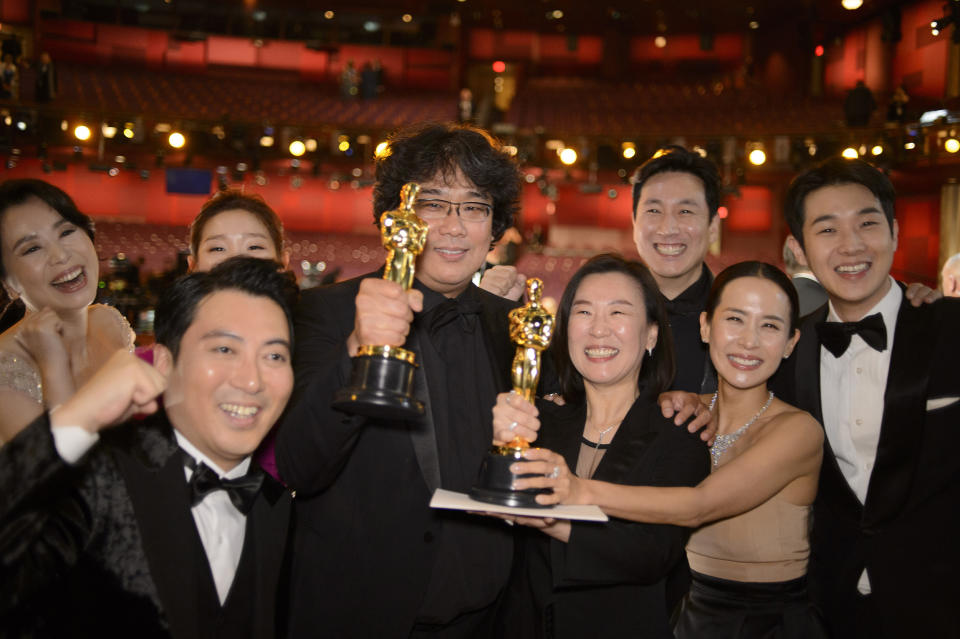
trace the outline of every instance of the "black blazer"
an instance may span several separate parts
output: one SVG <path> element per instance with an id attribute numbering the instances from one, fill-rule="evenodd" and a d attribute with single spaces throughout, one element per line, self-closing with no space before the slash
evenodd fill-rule
<path id="1" fill-rule="evenodd" d="M 429 500 L 441 481 L 437 445 L 426 380 L 421 367 L 415 373 L 415 391 L 427 407 L 425 417 L 419 421 L 379 420 L 348 416 L 329 407 L 334 393 L 349 382 L 350 358 L 344 343 L 353 328 L 356 296 L 362 277 L 304 293 L 298 306 L 295 324 L 295 391 L 278 433 L 276 450 L 280 474 L 297 492 L 297 511 L 291 589 L 290 635 L 294 637 L 408 637 L 429 584 L 441 518 L 471 517 L 473 526 L 485 527 L 503 539 L 502 585 L 507 583 L 513 540 L 501 522 L 429 509 Z M 513 349 L 509 337 L 507 314 L 516 304 L 479 289 L 482 327 L 499 391 L 508 390 Z M 420 353 L 418 332 L 413 329 L 405 347 Z"/>
<path id="2" fill-rule="evenodd" d="M 866 566 L 880 626 L 892 637 L 921 636 L 960 637 L 960 620 L 955 611 L 960 592 L 957 570 L 960 562 L 960 457 L 956 452 L 960 421 L 960 329 L 960 301 L 945 299 L 916 309 L 904 298 L 896 322 L 877 453 L 865 504 L 861 504 L 844 477 L 827 440 L 814 512 L 809 573 L 811 594 L 824 611 L 835 636 L 848 636 L 853 621 L 859 576 Z M 825 306 L 802 322 L 800 342 L 776 383 L 781 396 L 823 421 L 820 393 L 820 347 L 814 326 L 828 316 Z"/>
<path id="3" fill-rule="evenodd" d="M 248 517 L 243 553 L 231 591 L 221 609 L 204 550 L 192 518 L 181 456 L 170 427 L 163 414 L 102 432 L 101 440 L 75 467 L 64 463 L 56 451 L 46 415 L 38 418 L 0 450 L 0 636 L 81 637 L 168 637 L 206 639 L 210 637 L 274 637 L 277 623 L 275 604 L 287 534 L 291 502 L 289 493 L 269 476 Z"/>
<path id="4" fill-rule="evenodd" d="M 563 543 L 534 530 L 522 529 L 523 543 L 505 607 L 506 635 L 518 637 L 672 637 L 665 593 L 665 579 L 683 555 L 689 531 L 677 526 L 644 524 L 613 518 L 608 523 L 574 522 L 569 542 Z M 695 486 L 710 473 L 709 449 L 696 435 L 664 418 L 652 394 L 642 394 L 630 409 L 594 475 L 595 479 L 628 485 Z M 586 415 L 585 403 L 557 406 L 549 402 L 540 402 L 542 429 L 538 445 L 562 454 L 572 470 L 576 466 Z"/>

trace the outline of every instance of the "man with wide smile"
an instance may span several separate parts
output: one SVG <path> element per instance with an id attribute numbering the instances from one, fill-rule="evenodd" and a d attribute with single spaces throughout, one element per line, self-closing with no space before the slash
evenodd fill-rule
<path id="1" fill-rule="evenodd" d="M 716 376 L 709 361 L 706 347 L 699 339 L 699 315 L 703 311 L 713 278 L 704 261 L 709 245 L 716 240 L 719 230 L 720 179 L 715 164 L 697 154 L 676 145 L 661 150 L 637 169 L 634 177 L 633 200 L 633 235 L 638 253 L 653 275 L 664 298 L 670 320 L 677 362 L 677 372 L 672 389 L 697 393 L 710 393 L 716 390 Z"/>
<path id="2" fill-rule="evenodd" d="M 178 280 L 162 296 L 156 308 L 154 367 L 125 350 L 118 351 L 78 391 L 58 407 L 40 416 L 0 449 L 0 635 L 8 636 L 171 637 L 194 639 L 202 637 L 269 638 L 277 635 L 277 602 L 292 499 L 288 491 L 252 463 L 252 454 L 282 412 L 294 384 L 290 358 L 292 311 L 298 290 L 292 276 L 272 261 L 240 257 Z M 143 419 L 130 419 L 135 413 L 155 413 Z"/>
<path id="3" fill-rule="evenodd" d="M 778 375 L 777 393 L 822 421 L 825 432 L 824 457 L 814 509 L 809 574 L 811 595 L 823 611 L 833 636 L 857 638 L 960 636 L 960 624 L 954 610 L 960 591 L 952 567 L 960 565 L 958 504 L 960 500 L 960 461 L 955 452 L 957 426 L 960 422 L 960 379 L 955 372 L 960 349 L 960 302 L 946 298 L 917 308 L 907 301 L 903 286 L 889 275 L 898 237 L 893 188 L 887 177 L 864 161 L 835 158 L 798 176 L 789 187 L 784 207 L 795 255 L 814 273 L 828 293 L 829 303 L 805 318 L 794 354 Z"/>
<path id="4" fill-rule="evenodd" d="M 425 247 L 416 262 L 416 281 L 408 292 L 377 273 L 306 293 L 297 313 L 296 390 L 277 437 L 277 457 L 280 474 L 297 492 L 297 524 L 292 574 L 290 634 L 296 637 L 492 637 L 494 607 L 508 580 L 512 556 L 512 536 L 502 522 L 429 508 L 430 496 L 438 486 L 466 493 L 472 485 L 491 439 L 490 414 L 497 393 L 508 389 L 513 350 L 509 340 L 508 312 L 516 304 L 479 289 L 471 281 L 493 244 L 511 224 L 520 190 L 520 175 L 515 163 L 486 132 L 468 126 L 426 125 L 396 134 L 389 143 L 389 154 L 378 159 L 373 218 L 398 207 L 403 183 L 414 181 L 421 187 L 413 208 L 428 225 Z M 355 417 L 331 408 L 332 394 L 350 383 L 350 360 L 364 344 L 400 346 L 416 352 L 415 395 L 427 407 L 424 417 L 410 420 Z"/>

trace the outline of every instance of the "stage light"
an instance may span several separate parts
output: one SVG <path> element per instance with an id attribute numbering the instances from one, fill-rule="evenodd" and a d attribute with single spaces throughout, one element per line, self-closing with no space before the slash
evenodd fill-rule
<path id="1" fill-rule="evenodd" d="M 175 131 L 169 134 L 168 143 L 172 148 L 179 149 L 183 147 L 186 143 L 186 139 L 184 135 L 179 132 Z"/>
<path id="2" fill-rule="evenodd" d="M 382 141 L 375 146 L 374 156 L 378 159 L 382 159 L 390 155 L 390 150 L 389 145 L 386 141 Z"/>
<path id="3" fill-rule="evenodd" d="M 125 138 L 129 139 L 133 139 L 135 133 L 134 128 L 134 124 L 129 122 L 125 124 L 122 133 Z"/>
<path id="4" fill-rule="evenodd" d="M 27 124 L 25 120 L 19 119 L 16 122 L 16 128 L 22 132 L 27 130 Z"/>
<path id="5" fill-rule="evenodd" d="M 103 136 L 108 139 L 111 139 L 115 137 L 117 132 L 117 127 L 103 123 L 101 127 L 101 131 Z"/>
<path id="6" fill-rule="evenodd" d="M 312 138 L 305 139 L 305 147 L 307 152 L 312 152 L 316 151 L 318 144 L 316 139 Z"/>
<path id="7" fill-rule="evenodd" d="M 655 47 L 659 48 L 663 48 L 666 46 L 667 42 L 666 38 L 663 36 L 657 36 L 654 40 Z"/>
<path id="8" fill-rule="evenodd" d="M 909 142 L 905 143 L 904 148 L 907 150 L 912 150 L 916 148 L 916 143 L 911 141 L 912 142 Z"/>
<path id="9" fill-rule="evenodd" d="M 518 152 L 517 147 L 512 145 L 505 145 L 501 148 L 504 152 L 511 156 L 516 156 Z"/>
<path id="10" fill-rule="evenodd" d="M 335 12 L 331 10 L 328 10 L 323 13 L 325 19 L 330 20 L 334 18 L 335 16 Z"/>
<path id="11" fill-rule="evenodd" d="M 871 152 L 872 155 L 877 156 L 881 155 L 884 151 L 884 149 L 882 145 L 878 144 L 872 147 Z"/>
<path id="12" fill-rule="evenodd" d="M 503 73 L 506 68 L 505 62 L 498 60 L 493 62 L 492 66 L 492 70 L 496 73 Z"/>
<path id="13" fill-rule="evenodd" d="M 949 153 L 957 153 L 960 149 L 960 140 L 952 137 L 945 140 L 944 145 L 944 149 Z"/>
<path id="14" fill-rule="evenodd" d="M 563 164 L 568 166 L 572 165 L 577 162 L 578 154 L 574 149 L 570 148 L 565 148 L 560 151 L 559 155 L 560 159 Z"/>
<path id="15" fill-rule="evenodd" d="M 259 140 L 259 144 L 263 147 L 272 147 L 274 143 L 274 138 L 269 135 L 263 135 Z"/>
<path id="16" fill-rule="evenodd" d="M 62 120 L 60 124 L 60 127 L 62 131 L 67 131 L 69 127 L 69 124 L 67 120 Z"/>
<path id="17" fill-rule="evenodd" d="M 756 166 L 762 166 L 766 161 L 766 156 L 765 152 L 761 149 L 758 148 L 751 151 L 748 156 L 750 163 Z"/>
<path id="18" fill-rule="evenodd" d="M 853 159 L 858 159 L 859 155 L 858 151 L 853 147 L 848 147 L 843 150 L 841 154 L 843 158 L 852 160 Z"/>
<path id="19" fill-rule="evenodd" d="M 342 152 L 347 152 L 350 148 L 350 144 L 349 140 L 343 139 L 338 143 L 338 150 Z"/>
<path id="20" fill-rule="evenodd" d="M 91 132 L 89 128 L 85 125 L 77 125 L 74 130 L 74 136 L 79 140 L 84 141 L 89 140 L 91 136 Z"/>
<path id="21" fill-rule="evenodd" d="M 635 143 L 631 142 L 622 142 L 622 154 L 623 158 L 628 160 L 634 158 L 636 155 L 636 150 Z"/>
<path id="22" fill-rule="evenodd" d="M 729 213 L 728 208 L 724 206 L 720 206 L 719 208 L 718 206 L 718 217 L 721 219 L 725 219 L 727 218 Z"/>
<path id="23" fill-rule="evenodd" d="M 862 0 L 842 0 L 841 4 L 845 9 L 850 10 L 855 10 L 860 8 L 863 4 Z"/>
<path id="24" fill-rule="evenodd" d="M 818 44 L 815 48 L 814 52 L 816 57 L 821 57 L 823 56 L 825 51 L 823 46 Z"/>
<path id="25" fill-rule="evenodd" d="M 303 141 L 299 140 L 293 140 L 289 145 L 289 150 L 290 154 L 296 157 L 302 156 L 306 151 L 306 147 Z"/>
<path id="26" fill-rule="evenodd" d="M 413 19 L 411 14 L 407 13 L 408 14 L 403 14 L 401 18 L 404 23 L 410 23 Z"/>

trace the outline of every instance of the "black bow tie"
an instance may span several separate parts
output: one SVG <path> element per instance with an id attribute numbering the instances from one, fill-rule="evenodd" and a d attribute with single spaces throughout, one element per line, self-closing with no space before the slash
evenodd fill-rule
<path id="1" fill-rule="evenodd" d="M 817 334 L 822 344 L 837 358 L 841 357 L 848 347 L 854 334 L 859 334 L 866 343 L 876 350 L 881 352 L 887 348 L 887 339 L 885 325 L 880 313 L 875 313 L 856 322 L 821 322 L 816 325 Z"/>
<path id="2" fill-rule="evenodd" d="M 192 456 L 184 451 L 184 465 L 194 470 L 188 482 L 191 496 L 191 507 L 196 505 L 204 499 L 206 495 L 218 490 L 225 490 L 231 502 L 242 514 L 248 514 L 263 484 L 264 472 L 258 468 L 253 468 L 244 476 L 233 479 L 221 479 L 216 472 L 202 462 L 197 463 Z"/>
<path id="3" fill-rule="evenodd" d="M 442 302 L 432 309 L 429 314 L 428 331 L 431 336 L 436 334 L 440 329 L 457 319 L 461 317 L 463 330 L 471 334 L 475 329 L 477 316 L 481 309 L 479 302 L 472 299 L 447 299 Z"/>

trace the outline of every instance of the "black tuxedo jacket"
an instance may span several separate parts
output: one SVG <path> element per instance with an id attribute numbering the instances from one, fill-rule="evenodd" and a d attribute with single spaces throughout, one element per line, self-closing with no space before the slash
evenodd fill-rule
<path id="1" fill-rule="evenodd" d="M 275 605 L 292 501 L 286 489 L 268 477 L 248 517 L 244 546 L 237 574 L 224 605 L 220 606 L 209 565 L 191 514 L 182 458 L 168 422 L 162 414 L 102 432 L 101 439 L 75 467 L 64 463 L 56 451 L 45 414 L 0 449 L 0 636 L 81 637 L 168 637 L 206 639 L 213 637 L 274 637 L 277 622 Z"/>
<path id="2" fill-rule="evenodd" d="M 415 369 L 415 391 L 427 408 L 424 418 L 416 421 L 380 420 L 348 416 L 329 407 L 334 393 L 349 383 L 350 359 L 345 343 L 354 325 L 355 299 L 361 278 L 305 292 L 296 312 L 295 391 L 278 433 L 276 452 L 280 474 L 297 491 L 295 540 L 292 561 L 290 635 L 296 637 L 408 637 L 423 600 L 432 571 L 437 537 L 442 517 L 473 517 L 472 525 L 490 527 L 491 534 L 502 535 L 504 549 L 502 588 L 507 581 L 513 545 L 507 527 L 498 521 L 429 509 L 432 492 L 442 484 L 431 405 L 456 399 L 430 397 L 422 366 Z M 493 370 L 498 391 L 508 390 L 513 349 L 509 337 L 508 312 L 517 304 L 480 290 L 481 323 Z M 405 347 L 420 353 L 418 332 L 413 329 Z"/>
<path id="3" fill-rule="evenodd" d="M 684 547 L 689 531 L 678 526 L 645 524 L 613 518 L 607 523 L 573 522 L 569 542 L 563 543 L 535 530 L 522 530 L 523 543 L 518 553 L 519 560 L 507 599 L 505 634 L 512 637 L 672 637 L 665 589 L 667 575 L 684 555 Z M 710 473 L 709 451 L 698 436 L 664 418 L 653 394 L 642 394 L 630 409 L 595 472 L 594 479 L 628 485 L 695 486 Z M 584 403 L 559 407 L 549 402 L 540 402 L 542 431 L 536 444 L 562 454 L 570 468 L 576 467 L 586 415 Z"/>
<path id="4" fill-rule="evenodd" d="M 835 637 L 850 637 L 857 598 L 857 583 L 863 568 L 867 569 L 879 625 L 889 637 L 960 637 L 960 620 L 955 611 L 960 595 L 960 543 L 960 457 L 956 453 L 960 424 L 960 301 L 945 299 L 916 309 L 904 298 L 896 321 L 878 448 L 865 502 L 861 504 L 843 475 L 826 439 L 811 537 L 810 588 L 813 598 L 823 608 Z M 802 321 L 800 342 L 776 383 L 779 394 L 823 422 L 820 395 L 820 345 L 815 333 L 815 323 L 827 319 L 826 305 Z"/>

